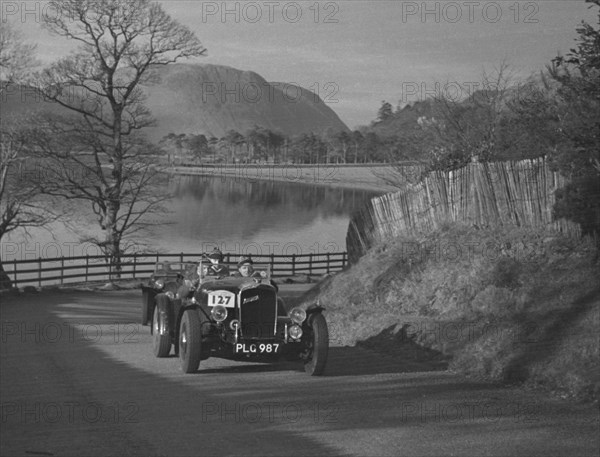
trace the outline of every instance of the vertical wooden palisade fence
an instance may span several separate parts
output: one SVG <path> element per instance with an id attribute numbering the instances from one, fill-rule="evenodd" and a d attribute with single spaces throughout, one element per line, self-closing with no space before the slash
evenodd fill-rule
<path id="1" fill-rule="evenodd" d="M 122 256 L 121 270 L 119 275 L 111 271 L 114 265 L 108 264 L 105 256 L 85 256 L 45 258 L 22 260 L 5 260 L 2 265 L 15 286 L 31 285 L 40 287 L 50 285 L 59 285 L 98 281 L 106 281 L 110 279 L 147 279 L 153 271 L 157 261 L 183 262 L 198 262 L 202 254 L 181 253 L 177 254 L 130 254 Z M 347 252 L 332 252 L 328 253 L 294 254 L 290 255 L 251 255 L 257 266 L 270 266 L 273 277 L 301 275 L 318 276 L 343 270 L 347 263 Z M 239 254 L 225 253 L 224 263 L 234 270 Z"/>
<path id="2" fill-rule="evenodd" d="M 401 191 L 373 198 L 367 205 L 354 215 L 349 224 L 346 243 L 350 262 L 354 262 L 376 243 L 395 236 L 433 230 L 446 222 L 461 222 L 483 227 L 510 225 L 543 228 L 564 233 L 573 236 L 581 236 L 581 230 L 578 224 L 563 219 L 554 221 L 552 217 L 552 208 L 555 202 L 554 191 L 566 184 L 566 179 L 558 173 L 550 170 L 544 157 L 530 160 L 486 163 L 473 162 L 460 169 L 448 172 L 438 171 L 429 173 L 419 182 Z"/>

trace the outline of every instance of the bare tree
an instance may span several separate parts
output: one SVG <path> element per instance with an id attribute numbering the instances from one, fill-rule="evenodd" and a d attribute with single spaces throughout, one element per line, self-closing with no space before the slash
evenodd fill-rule
<path id="1" fill-rule="evenodd" d="M 18 229 L 26 229 L 34 227 L 42 227 L 57 219 L 57 212 L 51 210 L 47 199 L 40 199 L 40 189 L 38 185 L 40 176 L 40 167 L 34 165 L 37 159 L 31 150 L 30 131 L 20 126 L 8 125 L 3 121 L 0 131 L 0 241 L 8 234 Z M 3 267 L 2 261 L 0 259 L 0 288 L 10 288 L 11 282 Z M 22 119 L 21 123 L 26 124 Z"/>
<path id="2" fill-rule="evenodd" d="M 157 169 L 152 166 L 153 152 L 140 131 L 153 124 L 152 116 L 144 103 L 145 97 L 141 86 L 157 82 L 155 68 L 171 64 L 185 58 L 203 55 L 206 50 L 192 32 L 172 19 L 159 4 L 143 0 L 128 1 L 112 0 L 66 0 L 54 4 L 58 11 L 43 24 L 51 33 L 79 42 L 78 49 L 37 75 L 34 83 L 46 98 L 61 105 L 71 116 L 48 121 L 45 126 L 47 134 L 41 135 L 37 145 L 44 151 L 52 179 L 44 188 L 49 194 L 90 202 L 103 234 L 102 239 L 95 240 L 105 253 L 108 260 L 120 270 L 124 236 L 133 234 L 145 225 L 145 216 L 158 208 L 163 197 L 154 195 L 149 187 L 156 180 Z"/>
<path id="3" fill-rule="evenodd" d="M 18 82 L 37 64 L 34 56 L 35 46 L 31 44 L 23 42 L 21 34 L 9 21 L 2 23 L 0 30 L 0 80 L 3 83 L 0 91 L 4 89 L 4 84 L 9 83 Z"/>
<path id="4" fill-rule="evenodd" d="M 433 118 L 419 120 L 424 132 L 424 137 L 430 137 L 426 143 L 432 168 L 443 169 L 451 169 L 460 167 L 472 160 L 487 161 L 498 157 L 501 147 L 500 124 L 513 88 L 514 79 L 507 64 L 503 62 L 491 73 L 484 71 L 479 85 L 475 85 L 475 89 L 465 100 L 441 90 L 433 99 Z"/>
<path id="5" fill-rule="evenodd" d="M 0 242 L 7 234 L 16 230 L 43 226 L 56 219 L 56 215 L 47 209 L 48 205 L 40 200 L 36 173 L 39 169 L 30 165 L 34 159 L 30 146 L 30 132 L 28 127 L 30 119 L 22 118 L 16 119 L 3 115 L 0 124 Z M 34 56 L 35 46 L 22 41 L 22 36 L 10 22 L 5 22 L 0 29 L 0 76 L 1 82 L 0 95 L 8 84 L 19 84 L 36 63 Z M 11 282 L 3 267 L 2 261 L 0 258 L 0 288 L 10 288 Z M 26 161 L 30 164 L 29 171 L 24 168 Z"/>

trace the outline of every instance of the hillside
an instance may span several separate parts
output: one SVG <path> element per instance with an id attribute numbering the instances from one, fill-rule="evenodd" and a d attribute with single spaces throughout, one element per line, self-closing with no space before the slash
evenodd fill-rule
<path id="1" fill-rule="evenodd" d="M 550 97 L 554 97 L 557 90 L 557 83 L 550 78 L 541 74 L 534 74 L 523 80 L 506 87 L 504 91 L 480 90 L 474 91 L 471 96 L 460 100 L 456 100 L 457 113 L 472 123 L 483 114 L 488 106 L 497 103 L 501 113 L 506 116 L 510 116 L 511 112 L 508 105 L 515 101 L 545 93 Z M 369 128 L 382 137 L 404 134 L 418 128 L 418 118 L 444 118 L 442 113 L 448 109 L 443 109 L 439 101 L 434 98 L 427 98 L 407 105 L 395 111 L 387 119 L 374 121 Z M 446 94 L 452 103 L 451 94 Z"/>
<path id="2" fill-rule="evenodd" d="M 351 268 L 322 282 L 301 301 L 306 304 L 319 300 L 326 309 L 332 344 L 362 345 L 385 354 L 399 354 L 409 364 L 414 361 L 449 361 L 449 369 L 489 380 L 538 386 L 560 394 L 589 399 L 600 397 L 600 348 L 597 331 L 600 324 L 600 275 L 598 259 L 592 239 L 578 240 L 531 229 L 513 228 L 478 229 L 458 224 L 450 224 L 426 235 L 399 237 L 375 246 Z"/>
<path id="3" fill-rule="evenodd" d="M 331 108 L 312 92 L 294 85 L 279 83 L 270 83 L 254 72 L 238 70 L 230 67 L 213 65 L 192 65 L 178 64 L 161 68 L 158 74 L 161 80 L 159 84 L 146 87 L 148 97 L 147 104 L 159 122 L 151 134 L 153 138 L 159 138 L 169 133 L 184 133 L 203 134 L 220 138 L 230 129 L 243 133 L 257 125 L 291 136 L 297 134 L 313 132 L 320 133 L 331 127 L 334 131 L 349 130 Z"/>
<path id="4" fill-rule="evenodd" d="M 382 121 L 374 122 L 371 128 L 373 132 L 380 136 L 385 137 L 401 134 L 406 134 L 419 127 L 417 120 L 422 116 L 429 119 L 434 116 L 434 102 L 431 98 L 426 100 L 416 102 L 413 104 L 408 104 L 401 109 L 393 113 L 391 117 Z"/>
<path id="5" fill-rule="evenodd" d="M 294 85 L 282 83 L 270 83 L 256 73 L 223 66 L 203 64 L 199 65 L 176 64 L 160 68 L 154 72 L 159 82 L 143 88 L 148 98 L 146 102 L 156 120 L 156 126 L 146 132 L 150 139 L 158 140 L 168 133 L 181 133 L 202 134 L 219 138 L 232 129 L 243 133 L 257 125 L 291 136 L 308 132 L 320 133 L 328 129 L 335 131 L 349 131 L 348 127 L 342 122 L 334 111 L 312 92 Z M 41 111 L 55 115 L 65 111 L 55 104 L 46 102 L 30 88 L 12 85 L 3 89 L 0 115 L 4 119 Z"/>

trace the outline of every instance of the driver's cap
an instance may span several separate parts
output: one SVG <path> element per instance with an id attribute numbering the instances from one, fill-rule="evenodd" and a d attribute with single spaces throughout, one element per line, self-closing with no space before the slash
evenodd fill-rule
<path id="1" fill-rule="evenodd" d="M 218 248 L 214 248 L 214 249 L 208 256 L 209 259 L 214 259 L 219 261 L 220 263 L 223 259 L 223 254 Z"/>

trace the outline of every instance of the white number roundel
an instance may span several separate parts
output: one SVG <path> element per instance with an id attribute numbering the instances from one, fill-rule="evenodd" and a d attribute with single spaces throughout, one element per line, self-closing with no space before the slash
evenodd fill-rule
<path id="1" fill-rule="evenodd" d="M 212 291 L 208 293 L 208 306 L 213 306 L 220 305 L 229 308 L 235 307 L 235 295 L 228 291 Z"/>

